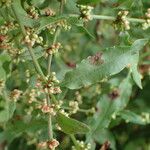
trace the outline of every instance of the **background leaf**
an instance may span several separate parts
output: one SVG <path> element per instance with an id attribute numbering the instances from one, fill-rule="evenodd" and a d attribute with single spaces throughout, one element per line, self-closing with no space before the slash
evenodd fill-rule
<path id="1" fill-rule="evenodd" d="M 56 117 L 56 119 L 58 123 L 59 126 L 61 127 L 62 131 L 68 134 L 81 134 L 89 132 L 89 130 L 90 130 L 88 126 L 83 123 L 71 118 L 69 118 L 64 115 L 60 113 L 58 113 Z"/>
<path id="2" fill-rule="evenodd" d="M 118 73 L 122 70 L 129 64 L 132 66 L 133 65 L 135 65 L 135 59 L 134 61 L 135 56 L 147 42 L 147 40 L 145 39 L 142 39 L 135 41 L 131 47 L 115 47 L 107 49 L 102 55 L 102 61 L 105 61 L 101 64 L 94 65 L 89 58 L 88 58 L 84 60 L 79 64 L 77 66 L 75 69 L 66 73 L 65 77 L 62 83 L 62 86 L 65 86 L 71 89 L 76 89 L 80 88 L 84 86 L 88 86 L 97 82 L 98 82 L 104 78 L 109 77 Z"/>

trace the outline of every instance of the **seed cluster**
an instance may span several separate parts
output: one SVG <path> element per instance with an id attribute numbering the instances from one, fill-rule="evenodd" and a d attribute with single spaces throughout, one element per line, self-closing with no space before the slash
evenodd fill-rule
<path id="1" fill-rule="evenodd" d="M 31 6 L 28 10 L 29 17 L 33 19 L 38 19 L 39 18 L 39 14 L 37 10 L 34 6 Z"/>
<path id="2" fill-rule="evenodd" d="M 84 5 L 77 5 L 77 7 L 78 7 L 81 14 L 80 15 L 80 19 L 82 19 L 86 22 L 90 20 L 92 20 L 91 13 L 91 12 L 93 9 L 93 7 Z"/>
<path id="3" fill-rule="evenodd" d="M 125 29 L 125 30 L 129 30 L 130 28 L 130 23 L 127 19 L 127 16 L 129 12 L 127 11 L 119 11 L 118 14 L 117 18 L 114 23 L 115 23 L 116 26 L 114 27 L 117 28 L 117 26 L 118 26 Z"/>
<path id="4" fill-rule="evenodd" d="M 1 79 L 0 82 L 0 95 L 2 91 L 5 86 L 5 84 L 4 80 Z"/>
<path id="5" fill-rule="evenodd" d="M 14 22 L 4 22 L 4 24 L 0 26 L 0 34 L 5 35 L 10 31 L 16 29 L 18 26 L 18 24 Z"/>
<path id="6" fill-rule="evenodd" d="M 146 112 L 142 112 L 142 114 L 141 114 L 143 122 L 147 123 L 148 125 L 150 122 L 150 113 Z"/>
<path id="7" fill-rule="evenodd" d="M 12 1 L 13 0 L 1 0 L 0 3 L 0 7 L 7 7 L 11 5 Z"/>
<path id="8" fill-rule="evenodd" d="M 11 92 L 10 97 L 11 98 L 16 102 L 20 97 L 22 93 L 23 92 L 17 89 L 15 89 Z"/>
<path id="9" fill-rule="evenodd" d="M 85 142 L 81 141 L 77 141 L 78 145 L 79 145 L 81 150 L 91 150 L 91 144 L 90 143 L 86 144 Z M 72 146 L 72 150 L 78 150 L 73 146 Z"/>
<path id="10" fill-rule="evenodd" d="M 56 14 L 52 9 L 48 8 L 47 9 L 46 8 L 44 12 L 46 16 L 54 16 Z"/>
<path id="11" fill-rule="evenodd" d="M 38 143 L 37 147 L 41 149 L 46 149 L 47 148 L 51 150 L 52 150 L 59 146 L 59 142 L 55 139 L 52 139 L 52 140 Z"/>
<path id="12" fill-rule="evenodd" d="M 150 7 L 145 14 L 146 18 L 145 24 L 144 22 L 142 26 L 143 30 L 144 30 L 148 29 L 150 26 Z"/>
<path id="13" fill-rule="evenodd" d="M 36 98 L 38 95 L 36 90 L 35 89 L 31 89 L 28 94 L 27 96 L 28 98 L 28 103 L 30 104 L 36 101 L 37 99 Z"/>
<path id="14" fill-rule="evenodd" d="M 79 109 L 79 105 L 77 101 L 70 101 L 69 104 L 70 109 L 71 107 L 70 114 L 75 114 Z"/>
<path id="15" fill-rule="evenodd" d="M 24 43 L 32 47 L 37 43 L 38 44 L 42 44 L 43 42 L 43 38 L 36 33 L 34 29 L 28 28 L 26 28 L 26 35 L 23 41 Z"/>
<path id="16" fill-rule="evenodd" d="M 51 75 L 46 77 L 46 81 L 44 81 L 40 78 L 38 78 L 36 85 L 36 86 L 42 93 L 53 94 L 57 94 L 61 93 L 61 90 L 59 86 L 58 87 L 59 81 L 56 77 L 56 73 L 54 72 L 52 72 Z"/>
<path id="17" fill-rule="evenodd" d="M 66 31 L 70 30 L 71 28 L 71 27 L 65 19 L 61 20 L 53 24 L 48 25 L 47 27 L 48 31 L 52 34 L 54 34 L 56 30 L 58 27 L 64 29 Z"/>
<path id="18" fill-rule="evenodd" d="M 58 50 L 62 47 L 61 44 L 62 43 L 57 42 L 59 43 L 56 43 L 52 45 L 48 48 L 47 47 L 45 56 L 47 57 L 48 55 L 52 55 L 58 52 Z"/>
<path id="19" fill-rule="evenodd" d="M 56 112 L 54 107 L 56 107 L 54 105 L 48 106 L 50 105 L 45 104 L 41 106 L 41 111 L 44 113 L 48 113 L 52 115 L 52 116 L 56 115 Z"/>

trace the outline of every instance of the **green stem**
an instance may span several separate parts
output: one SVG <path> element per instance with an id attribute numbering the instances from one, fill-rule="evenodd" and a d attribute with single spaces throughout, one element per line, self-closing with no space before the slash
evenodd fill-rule
<path id="1" fill-rule="evenodd" d="M 41 68 L 36 58 L 32 48 L 31 46 L 27 45 L 27 47 L 31 57 L 32 57 L 33 63 L 37 71 L 44 81 L 45 80 L 46 80 Z M 21 29 L 22 33 L 25 38 L 26 34 L 24 26 L 21 22 L 19 17 L 16 11 L 14 6 L 12 4 L 12 9 L 17 21 L 18 21 L 18 23 Z"/>
<path id="2" fill-rule="evenodd" d="M 112 16 L 100 15 L 91 15 L 92 20 L 93 19 L 104 20 L 110 20 L 114 21 L 116 18 Z M 144 23 L 145 21 L 145 19 L 133 18 L 127 18 L 127 20 L 131 22 L 135 22 Z M 70 14 L 69 17 L 75 17 L 76 18 L 80 16 L 81 15 L 75 14 Z"/>
<path id="3" fill-rule="evenodd" d="M 49 55 L 48 58 L 48 69 L 47 67 L 48 71 L 48 77 L 50 75 L 51 69 L 51 64 L 53 55 Z M 56 30 L 52 44 L 55 44 L 57 40 L 57 38 L 60 32 L 60 28 L 58 27 L 57 26 Z M 60 5 L 60 10 L 59 14 L 61 15 L 63 11 L 63 6 L 64 2 L 65 1 L 61 0 Z"/>
<path id="4" fill-rule="evenodd" d="M 51 114 L 49 112 L 48 117 L 48 135 L 50 140 L 54 139 L 53 138 L 53 135 L 52 122 Z M 51 103 L 49 95 L 47 93 L 47 104 L 50 105 Z"/>
<path id="5" fill-rule="evenodd" d="M 51 64 L 53 55 L 49 55 L 48 58 L 48 69 L 47 67 L 48 73 L 48 77 L 50 75 L 51 69 Z M 55 44 L 60 31 L 60 30 L 57 26 L 56 30 L 52 44 Z"/>
<path id="6" fill-rule="evenodd" d="M 86 109 L 88 110 L 84 109 L 78 109 L 78 112 L 89 113 L 91 112 L 91 109 Z M 67 110 L 71 110 L 73 109 L 65 106 L 64 106 L 62 108 Z"/>
<path id="7" fill-rule="evenodd" d="M 74 135 L 70 135 L 70 137 L 75 146 L 75 147 L 77 150 L 81 150 L 81 149 Z"/>

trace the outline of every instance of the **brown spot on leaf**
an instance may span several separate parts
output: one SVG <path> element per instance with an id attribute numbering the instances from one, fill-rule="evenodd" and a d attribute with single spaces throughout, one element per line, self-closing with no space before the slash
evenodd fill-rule
<path id="1" fill-rule="evenodd" d="M 103 53 L 99 52 L 97 53 L 93 56 L 90 56 L 89 59 L 90 63 L 94 65 L 99 65 L 104 63 L 104 60 L 102 58 L 102 54 Z"/>
<path id="2" fill-rule="evenodd" d="M 100 149 L 101 150 L 109 150 L 110 148 L 110 142 L 108 141 L 106 141 L 102 146 Z"/>
<path id="3" fill-rule="evenodd" d="M 66 65 L 71 68 L 75 68 L 76 67 L 76 63 L 68 61 L 67 63 L 66 61 Z"/>
<path id="4" fill-rule="evenodd" d="M 110 94 L 109 92 L 109 97 L 113 100 L 117 98 L 118 96 L 119 98 L 119 90 L 118 89 L 114 89 Z"/>

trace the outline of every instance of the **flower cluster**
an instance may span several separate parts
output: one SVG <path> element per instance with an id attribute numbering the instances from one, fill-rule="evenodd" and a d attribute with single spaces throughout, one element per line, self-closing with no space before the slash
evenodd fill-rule
<path id="1" fill-rule="evenodd" d="M 50 140 L 52 141 L 41 142 L 37 144 L 39 145 L 37 145 L 39 149 L 43 149 L 50 148 L 48 149 L 52 150 L 59 146 L 59 142 L 55 139 Z"/>
<path id="2" fill-rule="evenodd" d="M 127 16 L 129 12 L 127 11 L 119 11 L 118 14 L 117 18 L 114 23 L 115 23 L 115 25 L 118 25 L 120 27 L 126 29 L 124 30 L 129 30 L 130 28 L 130 23 L 127 19 Z M 118 26 L 114 26 L 116 27 Z"/>
<path id="3" fill-rule="evenodd" d="M 143 122 L 144 122 L 148 124 L 150 123 L 150 113 L 145 112 L 141 112 L 143 113 L 141 114 Z"/>
<path id="4" fill-rule="evenodd" d="M 27 79 L 26 80 L 27 84 L 29 82 L 30 78 L 30 71 L 28 69 L 25 71 L 25 75 Z"/>
<path id="5" fill-rule="evenodd" d="M 14 41 L 13 41 L 8 37 L 10 36 L 4 35 L 0 35 L 0 49 L 3 50 L 7 51 L 7 52 L 10 56 L 15 57 L 21 54 L 22 53 L 22 49 L 19 49 L 15 47 L 15 45 Z M 17 60 L 13 59 L 14 62 Z"/>
<path id="6" fill-rule="evenodd" d="M 36 34 L 34 29 L 28 28 L 26 28 L 26 35 L 23 41 L 23 42 L 32 47 L 37 43 L 38 44 L 42 44 L 43 40 L 44 39 L 40 36 L 37 35 L 39 34 Z"/>
<path id="7" fill-rule="evenodd" d="M 91 12 L 93 9 L 93 7 L 84 5 L 77 5 L 77 7 L 78 7 L 81 14 L 80 13 L 80 18 L 84 20 L 85 21 L 87 21 L 92 20 L 91 13 Z"/>
<path id="8" fill-rule="evenodd" d="M 0 83 L 0 95 L 5 85 L 4 79 L 3 81 L 1 78 Z"/>
<path id="9" fill-rule="evenodd" d="M 44 104 L 40 106 L 41 111 L 46 114 L 48 113 L 49 114 L 53 116 L 57 115 L 56 114 L 55 107 L 54 105 L 50 105 Z"/>
<path id="10" fill-rule="evenodd" d="M 36 100 L 37 95 L 38 95 L 36 90 L 35 89 L 31 89 L 27 96 L 28 98 L 28 103 L 30 104 L 36 101 L 37 99 Z"/>
<path id="11" fill-rule="evenodd" d="M 47 28 L 51 34 L 54 34 L 56 30 L 57 27 L 64 29 L 66 31 L 71 29 L 71 27 L 65 19 L 61 20 L 53 24 L 48 25 Z"/>
<path id="12" fill-rule="evenodd" d="M 77 101 L 71 101 L 69 102 L 69 106 L 71 109 L 70 114 L 75 114 L 79 109 L 79 105 Z"/>
<path id="13" fill-rule="evenodd" d="M 62 43 L 56 43 L 52 45 L 50 46 L 52 47 L 47 48 L 46 51 L 46 55 L 44 56 L 48 57 L 46 56 L 51 55 L 57 53 L 60 48 L 62 47 L 61 44 Z"/>
<path id="14" fill-rule="evenodd" d="M 59 143 L 56 139 L 52 139 L 52 140 L 47 142 L 48 144 L 48 148 L 53 150 L 54 149 L 57 147 L 58 147 Z"/>
<path id="15" fill-rule="evenodd" d="M 57 94 L 61 93 L 61 90 L 59 86 L 58 85 L 59 81 L 56 77 L 56 73 L 54 72 L 52 72 L 51 75 L 46 77 L 47 81 L 43 83 L 42 84 L 42 88 L 45 94 L 46 93 L 53 94 Z"/>
<path id="16" fill-rule="evenodd" d="M 80 91 L 76 91 L 75 94 L 76 99 L 80 105 L 81 103 L 82 105 L 82 95 L 78 92 Z"/>
<path id="17" fill-rule="evenodd" d="M 0 26 L 0 34 L 5 35 L 10 31 L 16 29 L 18 26 L 18 24 L 13 22 L 5 22 L 4 24 Z"/>
<path id="18" fill-rule="evenodd" d="M 19 99 L 21 94 L 22 94 L 22 91 L 18 90 L 19 89 L 15 89 L 11 92 L 10 96 L 15 102 Z"/>
<path id="19" fill-rule="evenodd" d="M 145 24 L 144 22 L 142 25 L 143 30 L 145 30 L 149 28 L 150 26 L 150 7 L 145 14 L 146 18 Z"/>
<path id="20" fill-rule="evenodd" d="M 37 10 L 34 6 L 31 6 L 28 10 L 29 17 L 33 19 L 38 19 L 39 18 L 39 14 Z"/>
<path id="21" fill-rule="evenodd" d="M 52 9 L 48 8 L 47 9 L 46 8 L 44 12 L 46 16 L 54 16 L 56 14 Z"/>
<path id="22" fill-rule="evenodd" d="M 89 143 L 87 144 L 82 141 L 77 141 L 77 142 L 80 147 L 80 149 L 85 150 L 91 150 L 91 144 Z M 72 146 L 72 150 L 78 150 L 73 146 Z"/>
<path id="23" fill-rule="evenodd" d="M 0 3 L 0 7 L 5 6 L 3 7 L 7 7 L 11 5 L 12 1 L 13 0 L 1 0 Z"/>
<path id="24" fill-rule="evenodd" d="M 60 109 L 59 112 L 67 117 L 69 117 L 69 115 L 64 109 Z"/>

